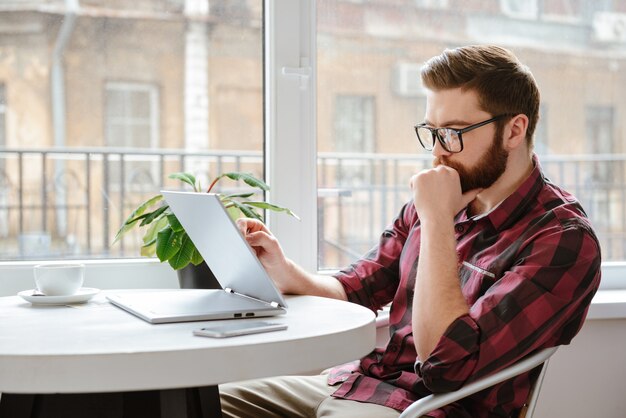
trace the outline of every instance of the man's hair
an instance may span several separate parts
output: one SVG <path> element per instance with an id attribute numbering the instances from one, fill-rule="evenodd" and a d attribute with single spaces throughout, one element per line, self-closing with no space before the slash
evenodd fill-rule
<path id="1" fill-rule="evenodd" d="M 444 50 L 442 54 L 429 59 L 421 69 L 422 84 L 433 91 L 458 88 L 476 91 L 479 97 L 479 104 L 483 110 L 495 116 L 506 114 L 513 116 L 519 114 L 525 114 L 529 120 L 526 135 L 527 144 L 531 150 L 533 146 L 533 135 L 539 115 L 540 94 L 535 80 L 529 69 L 519 61 L 513 53 L 506 49 L 492 45 L 476 45 Z M 504 119 L 500 125 L 504 124 L 509 119 Z"/>

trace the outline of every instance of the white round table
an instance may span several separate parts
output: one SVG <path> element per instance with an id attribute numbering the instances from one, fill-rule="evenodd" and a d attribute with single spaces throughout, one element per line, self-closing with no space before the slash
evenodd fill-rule
<path id="1" fill-rule="evenodd" d="M 106 302 L 104 291 L 85 304 L 69 306 L 35 306 L 16 296 L 0 298 L 0 392 L 12 394 L 66 394 L 141 391 L 214 386 L 223 383 L 261 377 L 311 372 L 358 358 L 370 352 L 375 347 L 375 316 L 371 311 L 358 305 L 330 299 L 308 296 L 292 296 L 287 299 L 289 307 L 285 315 L 269 318 L 269 320 L 288 324 L 288 330 L 220 339 L 193 336 L 192 330 L 210 324 L 216 324 L 224 321 L 207 321 L 152 325 Z"/>

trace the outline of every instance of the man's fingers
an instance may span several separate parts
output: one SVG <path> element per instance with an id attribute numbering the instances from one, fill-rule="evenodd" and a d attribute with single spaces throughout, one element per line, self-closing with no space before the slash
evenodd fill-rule
<path id="1" fill-rule="evenodd" d="M 237 226 L 244 236 L 252 232 L 263 231 L 269 234 L 270 232 L 263 223 L 258 220 L 249 218 L 240 218 L 235 221 Z"/>
<path id="2" fill-rule="evenodd" d="M 247 242 L 252 246 L 256 246 L 265 247 L 269 246 L 272 240 L 272 238 L 266 233 L 262 231 L 255 232 L 247 233 L 246 238 Z"/>

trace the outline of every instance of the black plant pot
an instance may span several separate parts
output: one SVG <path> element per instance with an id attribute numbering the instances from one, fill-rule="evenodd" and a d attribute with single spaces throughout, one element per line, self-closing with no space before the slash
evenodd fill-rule
<path id="1" fill-rule="evenodd" d="M 221 286 L 204 260 L 202 263 L 196 266 L 192 264 L 190 264 L 184 268 L 177 271 L 179 283 L 181 289 L 221 289 Z"/>

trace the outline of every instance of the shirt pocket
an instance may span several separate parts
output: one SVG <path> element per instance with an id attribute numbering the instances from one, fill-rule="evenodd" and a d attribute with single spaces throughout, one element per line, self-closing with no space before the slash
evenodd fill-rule
<path id="1" fill-rule="evenodd" d="M 459 273 L 462 287 L 462 292 L 468 304 L 473 305 L 479 297 L 486 293 L 489 288 L 496 282 L 496 274 L 485 267 L 479 266 L 466 261 L 463 261 L 460 265 Z"/>

